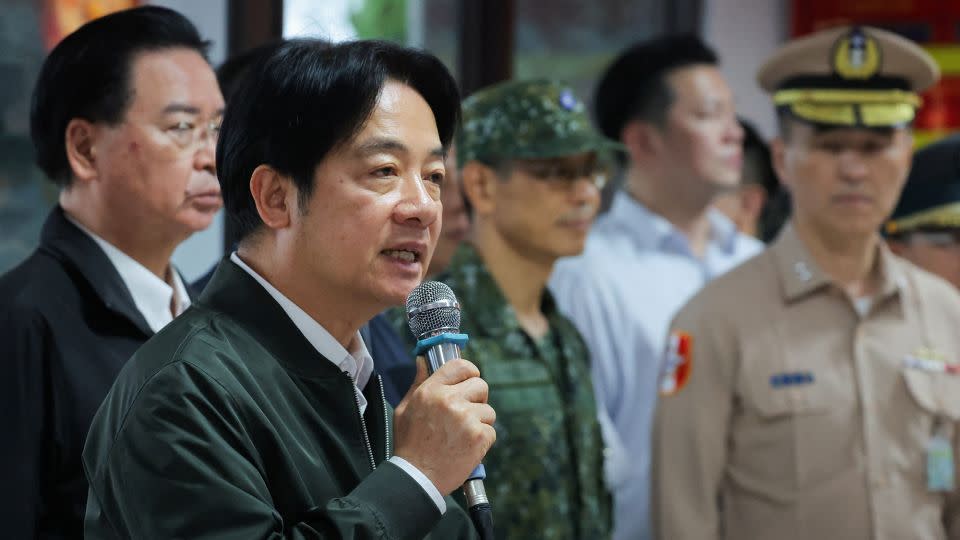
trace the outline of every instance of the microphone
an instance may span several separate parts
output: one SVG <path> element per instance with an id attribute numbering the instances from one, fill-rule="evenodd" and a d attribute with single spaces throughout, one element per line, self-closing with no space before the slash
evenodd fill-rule
<path id="1" fill-rule="evenodd" d="M 413 352 L 416 356 L 425 355 L 428 372 L 431 375 L 445 363 L 461 357 L 461 347 L 465 346 L 468 340 L 468 335 L 459 333 L 461 318 L 461 309 L 454 293 L 446 284 L 434 281 L 425 281 L 418 286 L 407 296 L 406 307 L 408 325 L 417 343 Z M 463 486 L 463 493 L 466 499 L 471 518 L 482 539 L 493 538 L 492 512 L 483 482 L 486 476 L 484 467 L 481 463 L 470 475 Z"/>

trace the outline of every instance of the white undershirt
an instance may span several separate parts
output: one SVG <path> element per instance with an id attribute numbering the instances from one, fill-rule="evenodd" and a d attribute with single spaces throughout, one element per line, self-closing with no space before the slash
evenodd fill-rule
<path id="1" fill-rule="evenodd" d="M 339 369 L 347 373 L 354 380 L 354 391 L 357 397 L 361 415 L 366 411 L 367 402 L 360 389 L 367 385 L 373 372 L 373 361 L 358 331 L 350 342 L 350 351 L 344 348 L 326 329 L 249 266 L 234 251 L 229 259 L 256 280 L 280 306 L 308 342 L 324 357 L 328 359 Z M 446 505 L 442 496 L 434 484 L 417 468 L 401 457 L 393 456 L 388 460 L 397 465 L 415 480 L 431 498 L 441 514 L 445 513 Z"/>
<path id="2" fill-rule="evenodd" d="M 860 317 L 865 317 L 869 312 L 872 306 L 874 298 L 870 296 L 863 297 L 853 298 L 853 304 L 855 309 Z"/>
<path id="3" fill-rule="evenodd" d="M 85 233 L 101 248 L 117 271 L 133 299 L 136 307 L 142 315 L 153 332 L 158 332 L 176 317 L 183 313 L 191 304 L 189 296 L 179 274 L 171 266 L 170 273 L 173 282 L 172 286 L 125 253 L 94 233 L 65 213 L 67 219 Z"/>

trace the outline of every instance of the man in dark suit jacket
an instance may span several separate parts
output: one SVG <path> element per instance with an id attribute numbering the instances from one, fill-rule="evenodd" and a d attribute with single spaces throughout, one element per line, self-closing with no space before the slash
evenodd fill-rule
<path id="1" fill-rule="evenodd" d="M 123 365 L 140 345 L 191 304 L 189 291 L 169 260 L 175 247 L 195 231 L 206 228 L 221 203 L 214 168 L 214 141 L 223 103 L 215 78 L 204 56 L 206 45 L 190 22 L 171 10 L 149 7 L 109 15 L 89 23 L 64 39 L 47 57 L 35 86 L 31 116 L 31 132 L 40 168 L 62 188 L 59 203 L 46 219 L 39 248 L 24 262 L 0 278 L 0 433 L 4 442 L 0 447 L 0 520 L 5 538 L 77 538 L 82 535 L 87 489 L 80 458 L 90 422 Z"/>
<path id="2" fill-rule="evenodd" d="M 495 440 L 494 413 L 476 366 L 461 358 L 447 363 L 429 377 L 422 359 L 413 387 L 394 412 L 386 402 L 376 366 L 358 333 L 360 325 L 388 306 L 400 304 L 424 276 L 440 231 L 440 188 L 445 172 L 443 159 L 459 117 L 459 95 L 452 77 L 435 56 L 383 42 L 353 42 L 330 47 L 311 39 L 286 42 L 242 82 L 226 113 L 216 156 L 227 216 L 239 233 L 239 249 L 222 262 L 197 304 L 144 345 L 125 366 L 92 423 L 82 462 L 90 483 L 85 538 L 302 538 L 463 539 L 476 537 L 465 512 L 446 496 L 461 486 Z"/>

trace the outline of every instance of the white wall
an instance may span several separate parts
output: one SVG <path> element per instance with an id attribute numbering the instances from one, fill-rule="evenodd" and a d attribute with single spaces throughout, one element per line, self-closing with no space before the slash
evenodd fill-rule
<path id="1" fill-rule="evenodd" d="M 165 6 L 178 11 L 190 19 L 197 27 L 202 37 L 212 42 L 209 54 L 211 62 L 215 67 L 226 59 L 227 23 L 227 0 L 150 0 L 150 4 Z M 219 260 L 223 252 L 223 211 L 217 214 L 213 223 L 208 229 L 196 234 L 180 245 L 173 255 L 174 264 L 179 268 L 188 281 L 192 281 L 206 273 Z"/>
<path id="2" fill-rule="evenodd" d="M 714 47 L 720 57 L 722 70 L 736 97 L 739 114 L 754 124 L 766 138 L 773 137 L 776 129 L 774 110 L 769 96 L 760 89 L 756 82 L 756 74 L 763 61 L 781 44 L 789 37 L 789 8 L 787 0 L 705 0 L 704 35 L 707 42 Z"/>
<path id="3" fill-rule="evenodd" d="M 225 60 L 227 48 L 227 0 L 147 0 L 149 4 L 167 7 L 175 10 L 186 16 L 198 29 L 202 37 L 211 41 L 210 59 L 214 66 L 218 65 Z"/>

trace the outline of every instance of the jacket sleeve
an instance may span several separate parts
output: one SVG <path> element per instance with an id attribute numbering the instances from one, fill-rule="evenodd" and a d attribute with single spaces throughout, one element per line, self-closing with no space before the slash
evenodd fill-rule
<path id="1" fill-rule="evenodd" d="M 103 442 L 114 435 L 99 425 L 102 415 L 110 415 L 102 409 L 93 424 L 84 455 L 84 467 L 90 481 L 85 529 L 86 538 L 304 539 L 308 538 L 395 539 L 423 539 L 442 518 L 436 506 L 415 480 L 394 464 L 385 461 L 345 496 L 322 502 L 295 515 L 280 515 L 266 481 L 273 461 L 282 458 L 254 445 L 250 424 L 243 421 L 244 412 L 228 391 L 198 368 L 181 362 L 163 368 L 140 390 L 111 446 Z"/>
<path id="2" fill-rule="evenodd" d="M 0 446 L 0 478 L 4 487 L 0 500 L 0 520 L 4 525 L 4 535 L 13 538 L 34 538 L 37 533 L 36 527 L 42 505 L 43 487 L 46 483 L 44 460 L 49 453 L 45 441 L 51 430 L 47 397 L 50 393 L 49 350 L 45 323 L 41 316 L 4 306 L 0 310 L 0 362 L 3 368 L 0 378 L 0 427 L 4 442 Z"/>
<path id="3" fill-rule="evenodd" d="M 722 524 L 719 510 L 722 480 L 726 466 L 728 437 L 734 393 L 735 367 L 738 363 L 736 337 L 732 328 L 722 319 L 710 315 L 701 303 L 688 305 L 672 324 L 673 331 L 684 332 L 689 336 L 689 378 L 670 395 L 661 395 L 656 410 L 652 444 L 653 448 L 651 508 L 656 539 L 721 539 Z"/>

